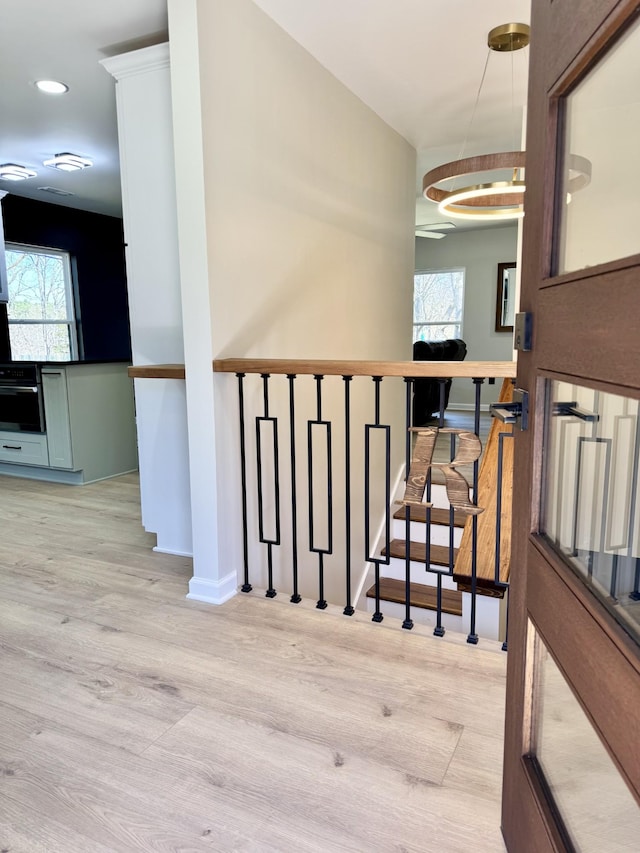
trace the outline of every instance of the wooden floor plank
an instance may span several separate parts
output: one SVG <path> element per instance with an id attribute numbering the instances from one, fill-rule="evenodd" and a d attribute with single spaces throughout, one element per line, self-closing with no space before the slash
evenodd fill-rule
<path id="1" fill-rule="evenodd" d="M 390 618 L 375 626 L 364 611 L 347 618 L 335 607 L 320 614 L 310 601 L 295 605 L 254 595 L 238 596 L 218 609 L 185 599 L 190 561 L 151 552 L 152 538 L 140 528 L 136 477 L 128 476 L 79 488 L 0 477 L 0 684 L 0 848 L 31 853 L 102 853 L 106 851 L 256 851 L 260 853 L 335 853 L 504 851 L 498 824 L 506 656 L 493 651 L 432 638 L 426 630 L 402 631 Z"/>

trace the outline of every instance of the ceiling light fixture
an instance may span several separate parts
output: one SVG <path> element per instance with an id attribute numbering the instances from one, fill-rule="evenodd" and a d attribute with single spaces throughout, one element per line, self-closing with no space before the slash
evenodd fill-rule
<path id="1" fill-rule="evenodd" d="M 426 198 L 437 203 L 442 214 L 463 219 L 492 220 L 514 219 L 523 216 L 523 196 L 526 188 L 524 180 L 518 177 L 525 164 L 525 151 L 510 151 L 459 159 L 440 166 L 426 173 L 423 180 L 423 192 Z M 488 53 L 469 128 L 470 130 L 478 103 L 491 52 L 514 52 L 529 45 L 530 29 L 526 23 L 510 23 L 493 28 L 488 35 Z M 435 186 L 444 181 L 498 171 L 508 169 L 513 173 L 511 179 L 477 183 L 473 183 L 457 189 Z"/>
<path id="2" fill-rule="evenodd" d="M 35 82 L 35 86 L 41 91 L 48 94 L 56 95 L 63 94 L 69 91 L 69 87 L 64 83 L 60 81 L 50 80 L 39 80 Z"/>
<path id="3" fill-rule="evenodd" d="M 53 158 L 43 161 L 43 165 L 63 171 L 69 172 L 81 170 L 93 166 L 93 160 L 66 152 L 57 154 Z"/>
<path id="4" fill-rule="evenodd" d="M 433 231 L 427 231 L 416 229 L 415 234 L 416 237 L 421 237 L 433 239 L 441 239 L 447 235 L 444 233 Z"/>
<path id="5" fill-rule="evenodd" d="M 6 163 L 8 164 L 0 165 L 0 179 L 11 181 L 19 181 L 28 179 L 36 176 L 37 172 L 33 170 L 17 164 Z"/>

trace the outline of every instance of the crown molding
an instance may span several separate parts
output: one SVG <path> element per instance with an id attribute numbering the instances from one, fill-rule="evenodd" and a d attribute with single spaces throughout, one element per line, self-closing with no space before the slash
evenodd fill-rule
<path id="1" fill-rule="evenodd" d="M 170 67 L 169 43 L 165 42 L 138 50 L 100 60 L 100 64 L 117 80 Z"/>

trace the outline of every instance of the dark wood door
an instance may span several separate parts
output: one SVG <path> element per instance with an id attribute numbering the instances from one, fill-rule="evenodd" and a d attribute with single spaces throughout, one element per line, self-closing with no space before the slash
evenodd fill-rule
<path id="1" fill-rule="evenodd" d="M 533 314 L 533 349 L 519 354 L 517 386 L 529 392 L 529 428 L 516 436 L 514 483 L 514 520 L 503 801 L 503 832 L 509 853 L 542 853 L 547 850 L 632 851 L 640 849 L 640 433 L 640 31 L 637 2 L 606 0 L 533 0 L 532 17 L 521 310 Z"/>

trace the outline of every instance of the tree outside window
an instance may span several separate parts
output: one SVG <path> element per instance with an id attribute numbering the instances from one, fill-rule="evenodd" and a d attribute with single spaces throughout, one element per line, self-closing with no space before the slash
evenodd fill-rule
<path id="1" fill-rule="evenodd" d="M 71 280 L 70 258 L 68 253 L 58 250 L 12 244 L 6 244 L 6 257 L 9 300 L 7 307 L 11 356 L 14 361 L 49 361 L 72 360 L 77 358 L 77 336 Z"/>
<path id="2" fill-rule="evenodd" d="M 452 270 L 424 271 L 416 273 L 414 280 L 413 341 L 439 341 L 462 337 L 462 329 L 465 269 L 454 269 Z"/>

